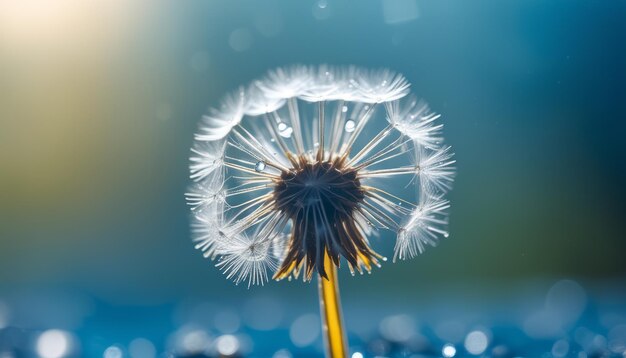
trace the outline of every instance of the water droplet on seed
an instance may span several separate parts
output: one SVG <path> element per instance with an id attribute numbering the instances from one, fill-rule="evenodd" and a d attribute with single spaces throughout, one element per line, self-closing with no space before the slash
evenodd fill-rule
<path id="1" fill-rule="evenodd" d="M 285 138 L 290 138 L 293 132 L 293 128 L 287 126 L 282 123 L 280 123 L 284 125 L 284 127 L 281 127 L 279 123 L 279 135 Z"/>
<path id="2" fill-rule="evenodd" d="M 255 171 L 260 172 L 261 172 L 266 168 L 266 164 L 262 161 L 260 161 L 256 163 L 255 167 Z"/>
<path id="3" fill-rule="evenodd" d="M 352 120 L 348 120 L 345 124 L 345 131 L 349 133 L 354 131 L 356 126 L 355 122 Z"/>
<path id="4" fill-rule="evenodd" d="M 348 107 L 344 105 L 342 108 L 342 112 L 345 113 L 348 111 Z"/>
<path id="5" fill-rule="evenodd" d="M 278 129 L 279 131 L 283 131 L 287 129 L 287 125 L 286 124 L 281 122 L 281 123 L 278 124 Z"/>

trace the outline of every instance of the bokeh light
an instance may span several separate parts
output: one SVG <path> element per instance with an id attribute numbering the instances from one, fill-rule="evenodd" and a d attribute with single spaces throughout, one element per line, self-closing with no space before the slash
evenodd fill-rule
<path id="1" fill-rule="evenodd" d="M 457 352 L 455 347 L 451 344 L 448 344 L 444 345 L 441 352 L 442 352 L 443 357 L 450 358 L 455 356 Z"/>
<path id="2" fill-rule="evenodd" d="M 319 316 L 312 314 L 307 314 L 301 316 L 294 320 L 289 329 L 289 336 L 294 345 L 298 347 L 303 347 L 311 344 L 320 336 L 320 320 Z"/>
<path id="3" fill-rule="evenodd" d="M 216 348 L 219 354 L 223 356 L 232 356 L 236 354 L 240 348 L 240 344 L 236 336 L 230 335 L 224 335 L 217 338 L 216 343 Z"/>
<path id="4" fill-rule="evenodd" d="M 121 348 L 117 346 L 110 346 L 105 349 L 103 353 L 103 358 L 122 358 L 123 356 L 123 352 Z"/>
<path id="5" fill-rule="evenodd" d="M 479 330 L 476 330 L 471 332 L 466 336 L 464 344 L 465 348 L 467 352 L 473 355 L 479 355 L 483 353 L 487 348 L 489 343 L 487 335 L 483 332 Z"/>
<path id="6" fill-rule="evenodd" d="M 43 332 L 38 338 L 36 346 L 37 348 L 37 353 L 43 358 L 60 358 L 69 355 L 73 350 L 73 339 L 70 333 L 60 330 L 54 329 Z"/>

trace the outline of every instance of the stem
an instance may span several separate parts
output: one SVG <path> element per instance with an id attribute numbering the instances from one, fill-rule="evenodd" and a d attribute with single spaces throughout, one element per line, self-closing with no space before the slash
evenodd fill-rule
<path id="1" fill-rule="evenodd" d="M 324 268 L 328 278 L 319 277 L 319 286 L 320 307 L 322 319 L 322 325 L 326 350 L 326 358 L 347 358 L 347 353 L 345 332 L 343 324 L 336 267 L 326 252 L 324 259 Z"/>

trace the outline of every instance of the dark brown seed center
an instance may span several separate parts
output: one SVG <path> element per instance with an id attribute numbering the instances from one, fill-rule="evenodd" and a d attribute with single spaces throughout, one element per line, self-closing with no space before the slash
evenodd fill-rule
<path id="1" fill-rule="evenodd" d="M 327 218 L 329 220 L 339 214 L 351 216 L 356 206 L 363 200 L 364 196 L 356 171 L 351 169 L 345 170 L 335 167 L 331 162 L 323 162 L 319 163 L 307 163 L 294 171 L 285 172 L 281 173 L 281 180 L 275 188 L 275 198 L 278 208 L 293 220 L 304 214 L 323 227 Z"/>
<path id="2" fill-rule="evenodd" d="M 341 256 L 345 257 L 351 266 L 358 267 L 360 259 L 371 257 L 372 253 L 367 244 L 354 218 L 360 203 L 365 199 L 365 193 L 359 180 L 355 169 L 343 167 L 340 161 L 328 162 L 308 162 L 302 159 L 299 166 L 290 171 L 283 172 L 274 189 L 276 208 L 292 220 L 293 228 L 285 259 L 275 277 L 282 278 L 306 264 L 306 276 L 309 280 L 315 270 L 325 278 L 324 259 L 326 253 L 337 266 Z"/>

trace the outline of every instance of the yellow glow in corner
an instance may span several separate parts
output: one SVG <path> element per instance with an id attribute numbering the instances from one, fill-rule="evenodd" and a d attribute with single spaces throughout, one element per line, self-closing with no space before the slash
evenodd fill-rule
<path id="1" fill-rule="evenodd" d="M 1 40 L 13 42 L 20 41 L 40 41 L 48 39 L 53 36 L 57 36 L 71 31 L 70 21 L 76 14 L 80 4 L 78 1 L 64 0 L 57 1 L 51 0 L 0 0 L 0 32 L 3 34 Z"/>
<path id="2" fill-rule="evenodd" d="M 141 22 L 140 13 L 144 1 L 102 0 L 0 0 L 0 45 L 8 45 L 12 48 L 24 48 L 40 47 L 56 49 L 61 46 L 81 46 L 75 41 L 98 39 L 105 39 L 109 36 L 130 30 L 129 24 Z"/>

